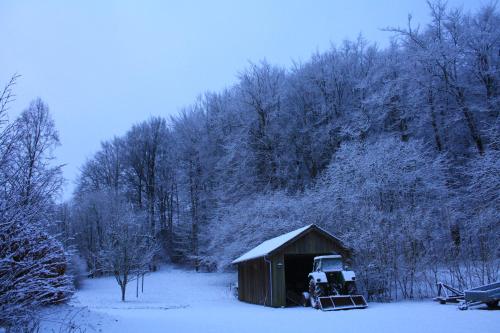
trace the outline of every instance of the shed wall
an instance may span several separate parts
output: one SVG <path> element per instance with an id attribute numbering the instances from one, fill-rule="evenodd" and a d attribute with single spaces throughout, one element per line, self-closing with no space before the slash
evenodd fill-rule
<path id="1" fill-rule="evenodd" d="M 284 248 L 280 252 L 284 254 L 307 254 L 330 253 L 335 252 L 343 255 L 347 255 L 346 251 L 341 247 L 333 241 L 325 236 L 321 233 L 313 229 Z"/>
<path id="2" fill-rule="evenodd" d="M 267 305 L 271 305 L 270 299 L 269 280 L 269 263 L 268 265 L 262 257 L 257 259 L 251 260 L 244 262 L 238 263 L 238 298 L 239 300 L 255 304 Z"/>

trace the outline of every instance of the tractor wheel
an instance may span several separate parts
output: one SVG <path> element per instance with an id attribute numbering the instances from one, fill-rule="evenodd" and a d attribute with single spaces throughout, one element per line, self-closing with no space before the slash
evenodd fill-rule
<path id="1" fill-rule="evenodd" d="M 303 292 L 301 295 L 301 302 L 302 306 L 306 307 L 310 306 L 310 296 L 309 292 Z"/>
<path id="2" fill-rule="evenodd" d="M 488 302 L 486 303 L 488 308 L 493 309 L 498 307 L 499 301 L 497 300 L 498 301 L 494 301 Z"/>
<path id="3" fill-rule="evenodd" d="M 351 283 L 347 283 L 346 288 L 346 293 L 349 295 L 356 295 L 357 293 L 357 291 L 356 284 L 352 282 Z"/>
<path id="4" fill-rule="evenodd" d="M 323 294 L 323 290 L 321 286 L 315 283 L 315 282 L 312 278 L 309 283 L 309 291 L 311 308 L 312 307 L 316 309 L 320 308 L 319 296 L 320 298 Z"/>

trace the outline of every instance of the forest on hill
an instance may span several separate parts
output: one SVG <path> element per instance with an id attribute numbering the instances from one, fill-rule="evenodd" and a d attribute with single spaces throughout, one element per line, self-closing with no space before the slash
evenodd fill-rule
<path id="1" fill-rule="evenodd" d="M 100 150 L 83 165 L 73 200 L 66 205 L 62 221 L 93 273 L 102 270 L 97 256 L 107 235 L 110 207 L 129 214 L 131 219 L 140 221 L 138 228 L 153 239 L 162 249 L 153 258 L 193 264 L 203 269 L 225 269 L 232 259 L 265 239 L 313 222 L 338 236 L 355 251 L 360 279 L 369 292 L 381 298 L 410 297 L 426 294 L 444 270 L 460 286 L 495 280 L 499 272 L 500 205 L 499 118 L 500 23 L 498 9 L 490 5 L 471 15 L 438 3 L 430 3 L 431 23 L 424 28 L 415 27 L 409 19 L 407 27 L 389 28 L 392 36 L 390 47 L 380 48 L 361 38 L 345 42 L 290 68 L 281 68 L 264 61 L 253 64 L 239 74 L 237 84 L 223 91 L 205 94 L 174 118 L 155 117 L 135 125 L 123 136 L 104 141 Z"/>

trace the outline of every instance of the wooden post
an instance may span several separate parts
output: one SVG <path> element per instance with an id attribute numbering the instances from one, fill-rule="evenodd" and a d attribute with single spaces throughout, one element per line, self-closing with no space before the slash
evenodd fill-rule
<path id="1" fill-rule="evenodd" d="M 138 298 L 139 286 L 139 274 L 137 274 L 136 289 L 136 298 Z"/>

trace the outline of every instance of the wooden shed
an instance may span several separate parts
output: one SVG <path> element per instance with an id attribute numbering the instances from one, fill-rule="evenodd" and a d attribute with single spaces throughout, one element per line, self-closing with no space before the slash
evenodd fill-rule
<path id="1" fill-rule="evenodd" d="M 313 260 L 315 256 L 331 254 L 341 254 L 348 262 L 350 258 L 350 251 L 340 240 L 331 234 L 315 225 L 309 225 L 268 240 L 231 262 L 238 265 L 238 297 L 241 301 L 275 307 L 280 307 L 292 305 L 287 294 L 299 294 L 308 289 L 307 275 L 312 270 Z"/>

